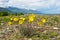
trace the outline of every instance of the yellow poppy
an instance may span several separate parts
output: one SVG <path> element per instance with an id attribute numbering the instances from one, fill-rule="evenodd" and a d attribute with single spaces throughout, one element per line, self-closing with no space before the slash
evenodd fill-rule
<path id="1" fill-rule="evenodd" d="M 20 18 L 21 20 L 25 20 L 27 18 L 21 17 Z"/>
<path id="2" fill-rule="evenodd" d="M 23 20 L 19 20 L 19 24 L 23 24 L 25 22 Z"/>
<path id="3" fill-rule="evenodd" d="M 29 22 L 33 22 L 34 20 L 33 16 L 32 18 L 31 16 L 28 21 Z"/>
<path id="4" fill-rule="evenodd" d="M 43 18 L 40 20 L 44 23 L 46 23 L 46 19 L 44 18 Z"/>
<path id="5" fill-rule="evenodd" d="M 8 25 L 11 25 L 13 23 L 10 21 L 9 20 Z"/>
<path id="6" fill-rule="evenodd" d="M 30 17 L 36 17 L 36 15 L 35 14 L 31 14 L 31 15 L 28 16 Z"/>
<path id="7" fill-rule="evenodd" d="M 13 17 L 11 17 L 10 20 L 13 20 Z"/>
<path id="8" fill-rule="evenodd" d="M 17 21 L 20 19 L 16 17 L 12 20 Z"/>
<path id="9" fill-rule="evenodd" d="M 34 17 L 32 16 L 28 16 L 28 22 L 33 22 L 34 21 Z"/>
<path id="10" fill-rule="evenodd" d="M 34 14 L 30 15 L 33 17 L 36 17 L 36 15 Z"/>
<path id="11" fill-rule="evenodd" d="M 36 15 L 34 14 L 32 14 L 28 16 L 28 22 L 33 22 L 35 18 Z"/>

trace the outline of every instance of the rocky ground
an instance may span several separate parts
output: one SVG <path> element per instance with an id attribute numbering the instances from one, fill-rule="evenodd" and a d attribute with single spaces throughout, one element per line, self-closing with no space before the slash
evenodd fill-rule
<path id="1" fill-rule="evenodd" d="M 0 23 L 0 40 L 60 40 L 60 15 L 37 15 L 37 16 L 34 21 L 33 23 L 28 23 L 27 21 L 23 22 L 25 23 L 21 25 L 16 23 L 16 24 L 9 25 L 8 26 L 7 21 L 2 22 L 1 20 Z M 43 24 L 42 25 L 42 26 L 37 25 L 36 21 L 38 20 L 38 21 L 43 17 L 45 17 L 47 20 L 47 22 Z M 0 18 L 1 18 L 1 17 L 0 16 Z"/>

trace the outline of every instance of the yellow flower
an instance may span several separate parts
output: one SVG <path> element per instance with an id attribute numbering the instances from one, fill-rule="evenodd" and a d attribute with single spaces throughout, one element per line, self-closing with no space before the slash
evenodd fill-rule
<path id="1" fill-rule="evenodd" d="M 46 19 L 44 18 L 43 18 L 40 20 L 44 23 L 46 23 Z"/>
<path id="2" fill-rule="evenodd" d="M 11 25 L 13 23 L 10 21 L 9 20 L 8 25 Z"/>
<path id="3" fill-rule="evenodd" d="M 33 17 L 36 17 L 36 15 L 34 14 L 30 15 Z"/>
<path id="4" fill-rule="evenodd" d="M 40 26 L 42 26 L 42 22 L 40 22 L 36 23 Z"/>
<path id="5" fill-rule="evenodd" d="M 30 16 L 28 18 L 28 22 L 30 22 L 34 21 L 34 17 Z"/>
<path id="6" fill-rule="evenodd" d="M 35 14 L 32 14 L 28 16 L 28 22 L 33 22 L 35 18 Z"/>
<path id="7" fill-rule="evenodd" d="M 25 22 L 23 20 L 19 20 L 19 24 L 23 24 Z"/>
<path id="8" fill-rule="evenodd" d="M 13 17 L 11 17 L 10 20 L 13 20 Z"/>
<path id="9" fill-rule="evenodd" d="M 20 20 L 16 17 L 12 20 L 16 21 Z"/>
<path id="10" fill-rule="evenodd" d="M 32 18 L 31 16 L 28 21 L 29 22 L 33 22 L 34 20 L 33 16 Z"/>
<path id="11" fill-rule="evenodd" d="M 27 18 L 21 17 L 20 18 L 21 20 L 25 20 Z"/>

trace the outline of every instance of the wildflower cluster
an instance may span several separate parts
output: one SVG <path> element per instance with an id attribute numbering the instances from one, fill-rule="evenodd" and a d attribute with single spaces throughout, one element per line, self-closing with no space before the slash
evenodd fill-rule
<path id="1" fill-rule="evenodd" d="M 36 16 L 33 14 L 32 14 L 28 16 L 28 22 L 33 22 Z"/>
<path id="2" fill-rule="evenodd" d="M 41 21 L 39 21 L 36 23 L 40 26 L 42 26 L 43 23 L 46 23 L 46 19 L 45 18 L 41 18 Z"/>
<path id="3" fill-rule="evenodd" d="M 27 18 L 23 16 L 14 17 L 10 17 L 10 19 L 8 23 L 8 25 L 14 24 L 13 23 L 13 22 L 17 22 L 19 24 L 23 24 L 25 21 L 26 19 L 28 23 L 34 22 L 35 18 L 36 20 L 36 15 L 35 14 L 31 14 L 27 16 Z M 43 23 L 46 23 L 46 19 L 44 18 L 39 19 L 42 21 L 38 21 L 37 23 L 40 27 Z"/>
<path id="4" fill-rule="evenodd" d="M 22 17 L 20 17 L 19 24 L 23 24 L 26 18 Z"/>

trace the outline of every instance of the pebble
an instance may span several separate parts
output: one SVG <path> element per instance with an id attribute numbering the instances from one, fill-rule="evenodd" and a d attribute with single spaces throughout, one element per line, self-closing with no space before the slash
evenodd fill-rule
<path id="1" fill-rule="evenodd" d="M 4 25 L 4 23 L 1 23 L 0 25 Z"/>
<path id="2" fill-rule="evenodd" d="M 32 40 L 32 38 L 27 39 L 30 40 Z"/>
<path id="3" fill-rule="evenodd" d="M 60 29 L 58 27 L 54 27 L 53 29 Z"/>

